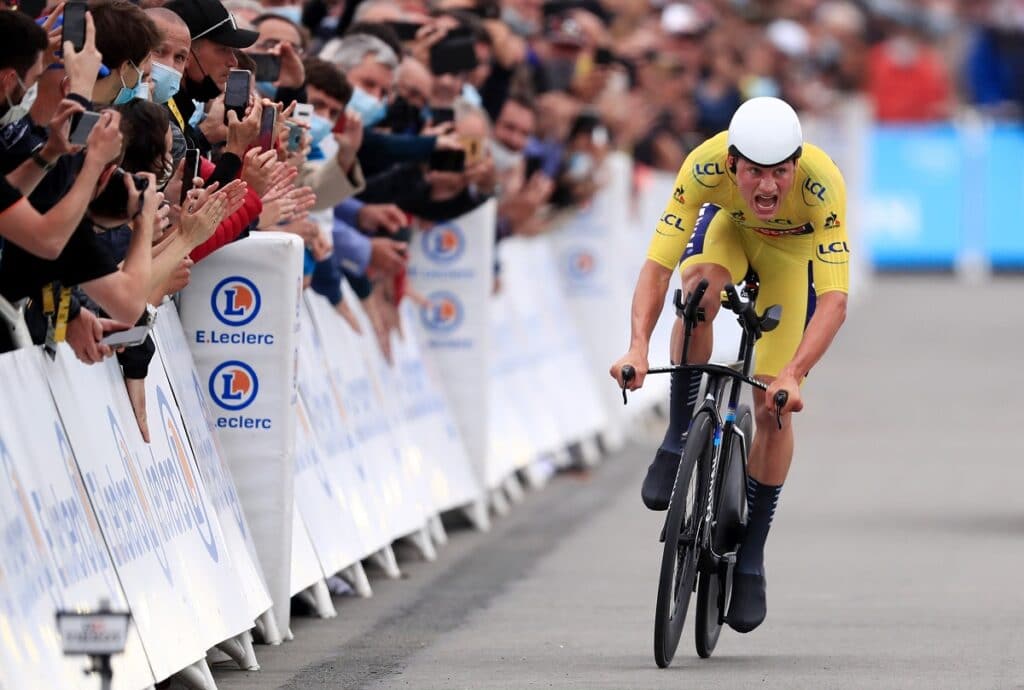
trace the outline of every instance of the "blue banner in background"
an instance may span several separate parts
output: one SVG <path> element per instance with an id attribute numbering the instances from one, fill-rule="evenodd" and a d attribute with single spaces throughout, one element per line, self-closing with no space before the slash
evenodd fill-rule
<path id="1" fill-rule="evenodd" d="M 962 128 L 949 125 L 931 126 L 878 126 L 871 132 L 869 172 L 865 199 L 864 232 L 866 247 L 875 268 L 882 270 L 952 270 L 963 259 L 980 259 L 999 269 L 1024 270 L 1024 231 L 1019 226 L 1024 214 L 1024 129 L 1010 126 Z"/>
<path id="2" fill-rule="evenodd" d="M 987 137 L 985 176 L 982 187 L 984 198 L 984 226 L 981 234 L 983 250 L 994 268 L 1024 269 L 1024 179 L 1024 130 L 1019 127 L 1001 126 L 990 131 Z"/>
<path id="3" fill-rule="evenodd" d="M 960 252 L 964 196 L 963 152 L 961 135 L 951 126 L 921 127 L 901 127 L 881 126 L 875 128 L 871 138 L 871 160 L 864 218 L 866 243 L 875 267 L 881 269 L 916 269 L 951 268 Z"/>

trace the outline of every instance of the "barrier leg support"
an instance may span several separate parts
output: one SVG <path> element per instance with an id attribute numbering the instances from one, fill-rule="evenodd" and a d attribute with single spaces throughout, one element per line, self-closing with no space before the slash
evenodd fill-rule
<path id="1" fill-rule="evenodd" d="M 277 646 L 282 643 L 283 637 L 279 629 L 272 609 L 268 609 L 256 620 L 256 629 L 264 644 Z"/>
<path id="2" fill-rule="evenodd" d="M 503 492 L 499 489 L 496 489 L 489 492 L 491 506 L 495 513 L 499 517 L 503 517 L 509 513 L 510 509 L 508 501 Z"/>
<path id="3" fill-rule="evenodd" d="M 442 521 L 439 515 L 435 515 L 428 520 L 428 528 L 434 544 L 440 546 L 448 543 L 448 538 Z"/>
<path id="4" fill-rule="evenodd" d="M 370 598 L 373 594 L 368 578 L 361 562 L 356 562 L 343 570 L 339 575 L 350 585 L 357 595 L 363 598 Z"/>
<path id="5" fill-rule="evenodd" d="M 462 510 L 464 514 L 478 531 L 483 532 L 489 532 L 491 524 L 488 508 L 488 504 L 485 499 L 481 498 L 465 507 Z"/>
<path id="6" fill-rule="evenodd" d="M 527 465 L 523 470 L 523 474 L 531 490 L 540 490 L 546 485 L 555 472 L 555 467 L 551 457 L 541 457 Z"/>
<path id="7" fill-rule="evenodd" d="M 228 655 L 238 666 L 241 670 L 256 671 L 260 669 L 252 644 L 252 640 L 250 632 L 246 631 L 234 637 L 217 644 L 216 648 Z"/>
<path id="8" fill-rule="evenodd" d="M 389 543 L 375 553 L 371 555 L 371 559 L 384 571 L 386 576 L 390 579 L 400 579 L 401 573 L 392 547 Z"/>
<path id="9" fill-rule="evenodd" d="M 506 495 L 511 503 L 516 504 L 521 503 L 524 499 L 525 494 L 517 476 L 514 472 L 507 477 L 503 483 L 503 488 Z"/>
<path id="10" fill-rule="evenodd" d="M 570 451 L 567 447 L 555 452 L 553 456 L 553 462 L 556 468 L 560 470 L 564 470 L 570 468 L 574 462 Z"/>
<path id="11" fill-rule="evenodd" d="M 580 447 L 583 463 L 585 467 L 594 467 L 600 463 L 601 457 L 601 452 L 595 437 L 590 437 L 583 439 L 580 443 Z"/>
<path id="12" fill-rule="evenodd" d="M 325 619 L 329 619 L 337 617 L 337 612 L 330 597 L 330 593 L 326 584 L 325 580 L 321 579 L 302 592 L 309 595 L 311 604 L 321 618 Z"/>
<path id="13" fill-rule="evenodd" d="M 434 562 L 437 558 L 437 554 L 432 541 L 427 526 L 418 531 L 413 533 L 408 536 L 409 541 L 419 550 L 424 559 L 428 562 Z"/>
<path id="14" fill-rule="evenodd" d="M 181 684 L 193 690 L 216 690 L 216 685 L 209 667 L 204 658 L 180 670 L 172 676 L 173 681 Z"/>

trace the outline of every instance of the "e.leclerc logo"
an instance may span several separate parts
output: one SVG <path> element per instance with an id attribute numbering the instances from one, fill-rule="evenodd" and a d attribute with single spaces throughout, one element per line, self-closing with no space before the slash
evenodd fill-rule
<path id="1" fill-rule="evenodd" d="M 442 224 L 433 227 L 422 235 L 422 244 L 424 252 L 429 259 L 439 263 L 450 263 L 458 259 L 465 250 L 465 239 L 462 230 L 454 224 Z"/>
<path id="2" fill-rule="evenodd" d="M 566 262 L 568 273 L 571 279 L 577 281 L 584 280 L 593 275 L 596 264 L 596 259 L 590 251 L 585 249 L 575 249 L 568 252 Z"/>
<path id="3" fill-rule="evenodd" d="M 259 390 L 259 380 L 255 370 L 249 365 L 239 360 L 230 360 L 222 363 L 213 369 L 208 384 L 210 396 L 216 405 L 224 410 L 235 412 L 245 409 L 255 401 Z M 271 429 L 271 418 L 258 418 L 245 415 L 227 416 L 216 417 L 217 428 L 242 429 Z"/>
<path id="4" fill-rule="evenodd" d="M 424 325 L 430 330 L 437 332 L 447 333 L 456 329 L 460 324 L 464 315 L 464 310 L 460 301 L 453 293 L 445 291 L 438 291 L 427 296 L 428 304 L 423 309 L 421 315 Z"/>
<path id="5" fill-rule="evenodd" d="M 210 303 L 212 312 L 216 319 L 229 328 L 228 330 L 206 329 L 197 330 L 195 334 L 195 342 L 201 344 L 254 345 L 269 346 L 274 344 L 275 337 L 273 333 L 263 332 L 250 332 L 239 328 L 252 322 L 260 312 L 262 304 L 261 294 L 254 282 L 242 276 L 232 276 L 219 281 L 212 291 Z"/>

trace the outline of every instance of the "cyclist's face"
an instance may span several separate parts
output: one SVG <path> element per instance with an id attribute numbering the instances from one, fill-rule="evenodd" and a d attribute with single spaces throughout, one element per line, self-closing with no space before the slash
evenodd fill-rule
<path id="1" fill-rule="evenodd" d="M 795 176 L 796 161 L 788 161 L 779 165 L 769 167 L 761 166 L 743 159 L 738 159 L 736 163 L 736 179 L 742 198 L 761 220 L 771 220 L 776 217 L 783 200 L 792 188 Z"/>

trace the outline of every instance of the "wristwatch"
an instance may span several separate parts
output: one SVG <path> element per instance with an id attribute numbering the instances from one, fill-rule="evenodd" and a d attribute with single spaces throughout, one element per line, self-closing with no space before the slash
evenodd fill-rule
<path id="1" fill-rule="evenodd" d="M 46 160 L 39 152 L 44 148 L 45 144 L 43 143 L 39 143 L 32 149 L 30 156 L 33 161 L 45 172 L 50 171 L 55 165 L 57 161 L 55 160 L 51 162 Z"/>

